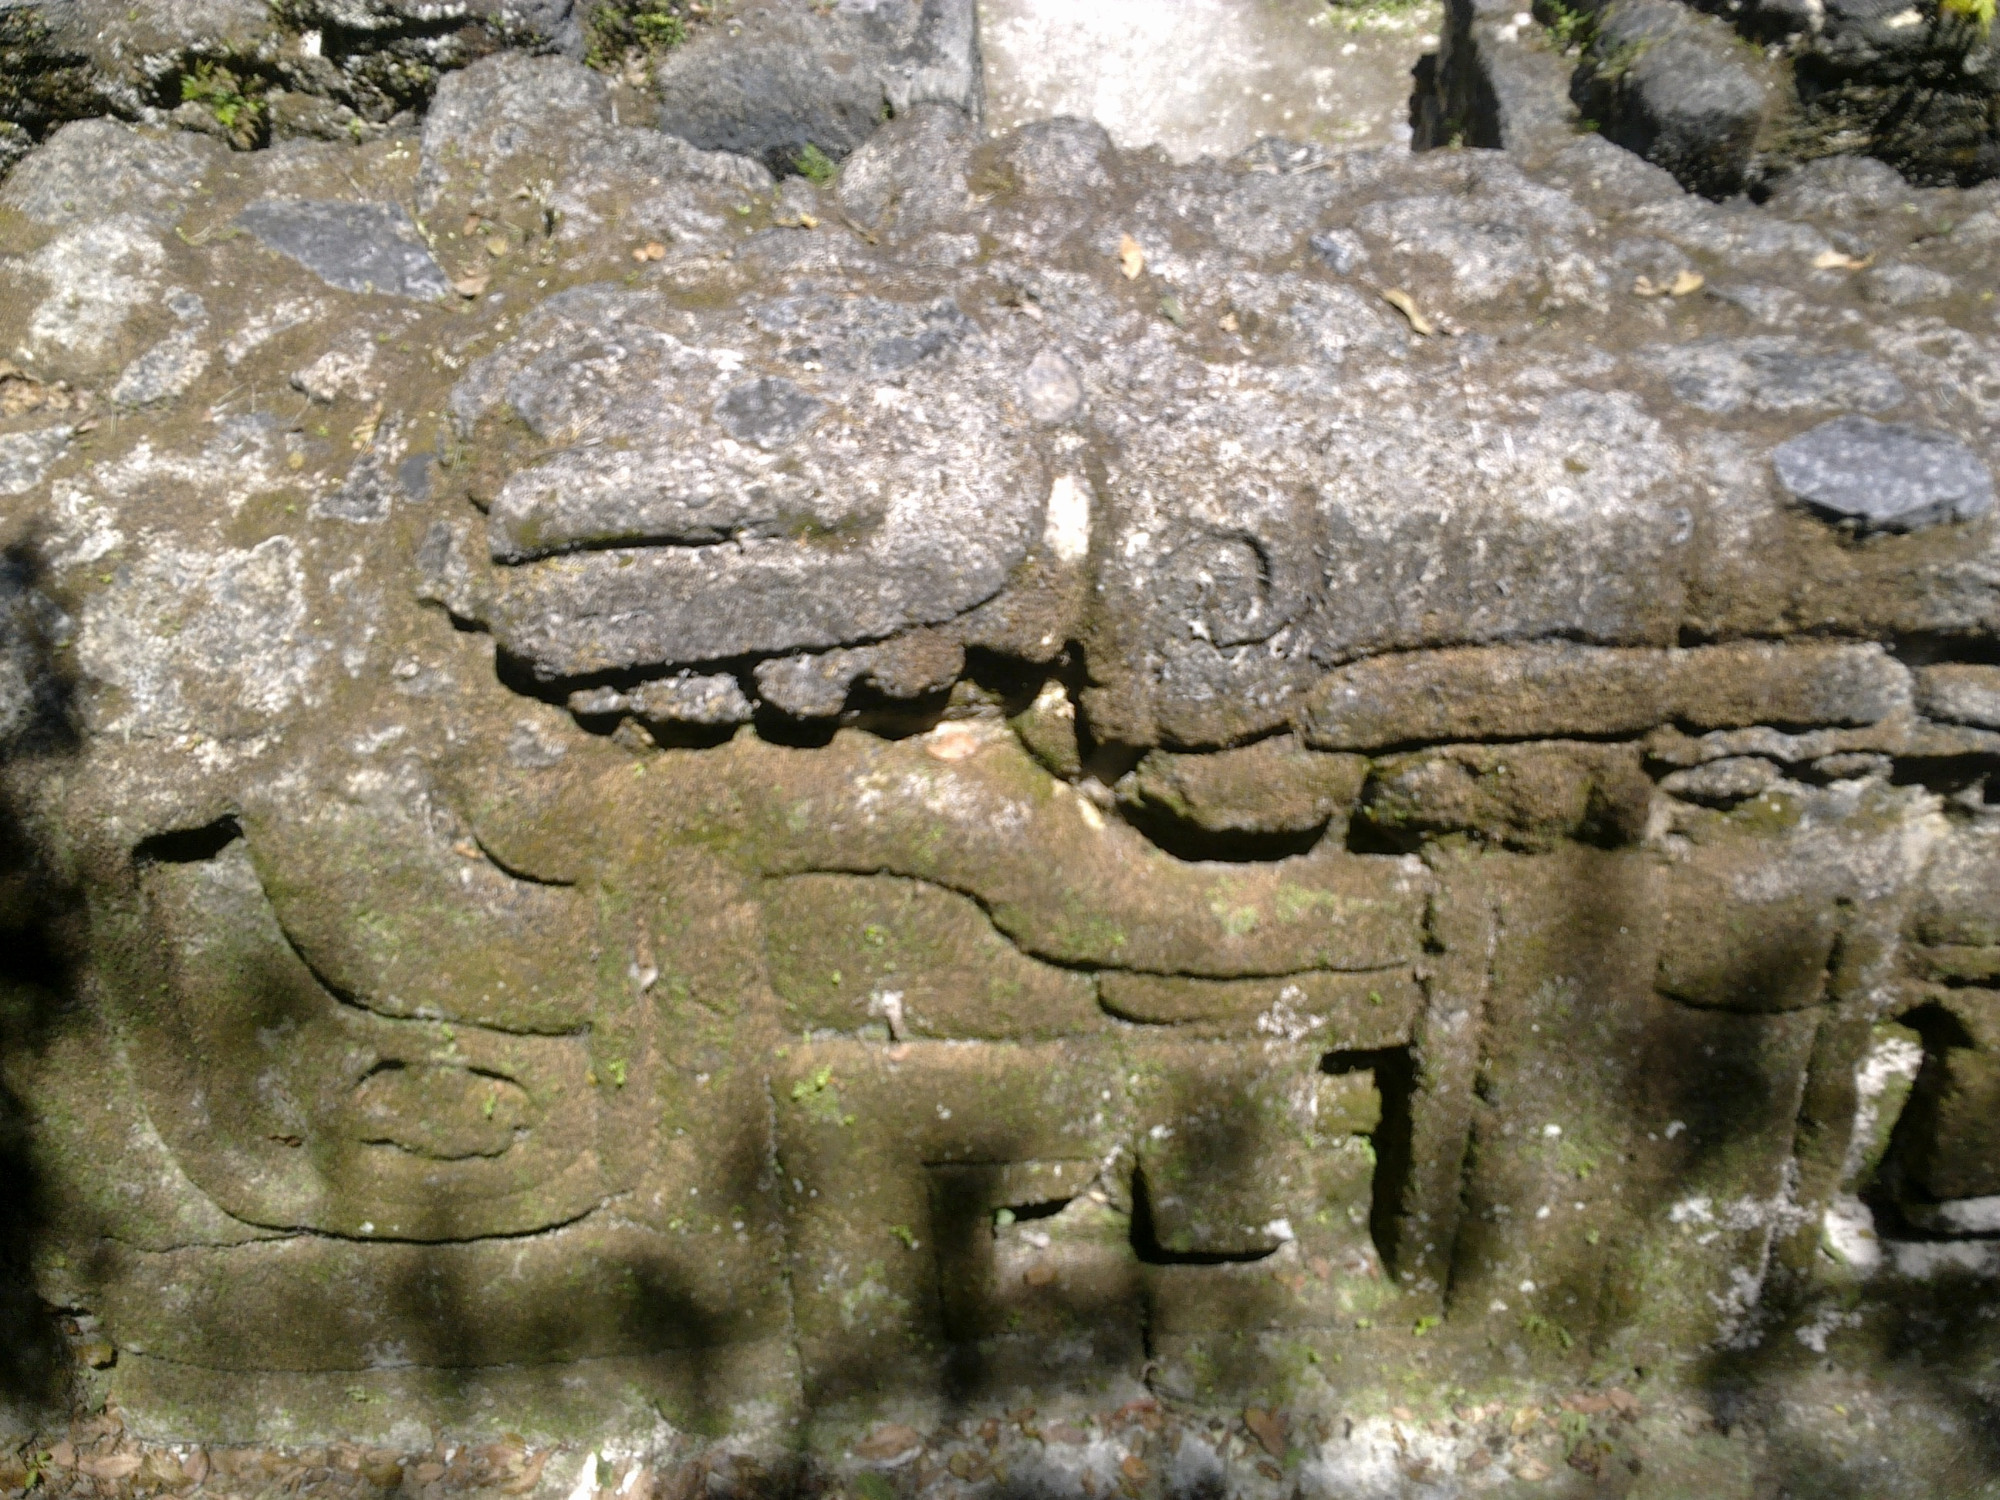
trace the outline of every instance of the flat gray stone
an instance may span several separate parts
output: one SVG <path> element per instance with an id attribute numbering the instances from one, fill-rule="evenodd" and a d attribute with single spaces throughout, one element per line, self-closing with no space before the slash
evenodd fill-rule
<path id="1" fill-rule="evenodd" d="M 849 690 L 868 668 L 869 655 L 865 650 L 840 650 L 820 654 L 776 658 L 759 663 L 754 675 L 761 698 L 788 715 L 803 719 L 828 718 L 838 714 L 845 705 Z"/>
<path id="2" fill-rule="evenodd" d="M 1606 137 L 1667 170 L 1688 189 L 1720 198 L 1741 190 L 1749 173 L 1753 152 L 1769 107 L 1766 80 L 1724 23 L 1669 0 L 1618 0 L 1603 10 L 1575 90 L 1584 107 L 1602 122 Z"/>
<path id="3" fill-rule="evenodd" d="M 1956 285 L 1948 275 L 1927 267 L 1901 261 L 1873 268 L 1863 277 L 1862 294 L 1868 301 L 1890 307 L 1902 307 L 1944 300 L 1953 294 Z"/>
<path id="4" fill-rule="evenodd" d="M 770 452 L 782 448 L 803 434 L 825 407 L 823 402 L 782 377 L 764 377 L 729 390 L 716 405 L 715 416 L 719 424 L 740 442 L 753 444 Z"/>
<path id="5" fill-rule="evenodd" d="M 651 723 L 708 726 L 724 726 L 745 723 L 752 717 L 752 704 L 734 675 L 720 673 L 703 675 L 687 674 L 643 684 L 631 693 L 631 709 L 641 718 Z"/>
<path id="6" fill-rule="evenodd" d="M 168 400 L 185 392 L 205 372 L 213 353 L 206 345 L 208 334 L 205 325 L 198 324 L 176 330 L 128 365 L 110 391 L 111 399 L 121 406 L 138 407 Z"/>
<path id="7" fill-rule="evenodd" d="M 131 214 L 163 226 L 176 220 L 189 197 L 199 188 L 203 174 L 229 152 L 218 143 L 193 134 L 146 131 L 111 120 L 81 120 L 61 127 L 16 167 L 0 190 L 0 204 L 44 225 L 59 226 L 94 220 L 112 214 Z"/>
<path id="8" fill-rule="evenodd" d="M 1017 387 L 1026 363 L 999 365 L 993 344 L 942 298 L 902 304 L 872 297 L 753 297 L 727 312 L 688 314 L 646 294 L 588 286 L 556 295 L 525 320 L 518 335 L 466 373 L 450 406 L 467 434 L 488 414 L 510 409 L 554 450 L 507 476 L 490 511 L 487 541 L 498 570 L 491 628 L 548 679 L 635 668 L 696 665 L 751 654 L 789 655 L 884 637 L 912 625 L 942 623 L 993 596 L 1042 531 L 1048 483 L 1000 398 Z"/>
<path id="9" fill-rule="evenodd" d="M 2000 728 L 2000 667 L 1972 664 L 1942 664 L 1921 669 L 1916 678 L 1916 705 L 1920 713 L 1932 719 L 1984 728 Z"/>
<path id="10" fill-rule="evenodd" d="M 1878 413 L 1900 404 L 1906 397 L 1905 387 L 1889 367 L 1856 351 L 1818 348 L 1798 338 L 1776 335 L 1649 347 L 1644 354 L 1664 375 L 1677 398 L 1703 411 L 1724 414 L 1745 410 L 1776 412 L 1844 409 Z"/>
<path id="11" fill-rule="evenodd" d="M 1755 757 L 1727 757 L 1700 766 L 1672 772 L 1661 781 L 1661 788 L 1670 795 L 1690 801 L 1712 805 L 1727 806 L 1758 795 L 1780 779 L 1778 770 L 1769 761 Z"/>
<path id="12" fill-rule="evenodd" d="M 1973 450 L 1948 434 L 1910 424 L 1880 422 L 1852 414 L 1823 424 L 1773 450 L 1773 462 L 1780 482 L 1790 495 L 1832 519 L 1857 522 L 1865 530 L 1912 531 L 1949 521 L 1970 520 L 1988 513 L 1993 503 L 1993 479 L 1987 466 Z"/>
<path id="13" fill-rule="evenodd" d="M 854 151 L 885 119 L 905 115 L 924 102 L 950 105 L 977 118 L 982 100 L 980 56 L 973 0 L 853 0 L 833 6 L 803 4 L 798 0 L 752 0 L 733 9 L 728 26 L 702 26 L 662 59 L 654 73 L 661 129 L 702 147 L 759 158 L 778 174 L 792 170 L 808 144 L 836 161 Z"/>
<path id="14" fill-rule="evenodd" d="M 75 431 L 71 425 L 58 425 L 34 431 L 0 435 L 0 497 L 26 494 L 40 483 L 49 468 L 64 451 Z"/>
<path id="15" fill-rule="evenodd" d="M 339 289 L 360 293 L 377 293 L 428 301 L 440 299 L 452 292 L 450 280 L 425 246 L 412 219 L 398 204 L 375 202 L 336 202 L 272 197 L 253 201 L 235 221 L 268 248 L 287 256 Z"/>

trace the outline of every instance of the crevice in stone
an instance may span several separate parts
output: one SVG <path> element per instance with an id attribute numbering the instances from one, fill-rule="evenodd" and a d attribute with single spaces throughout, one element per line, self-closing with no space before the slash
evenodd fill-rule
<path id="1" fill-rule="evenodd" d="M 1181 862 L 1272 863 L 1308 854 L 1318 846 L 1326 834 L 1327 823 L 1302 832 L 1259 832 L 1207 829 L 1163 811 L 1120 801 L 1119 810 L 1125 821 L 1153 845 Z"/>
<path id="2" fill-rule="evenodd" d="M 1379 1125 L 1368 1137 L 1376 1157 L 1371 1191 L 1370 1232 L 1385 1270 L 1393 1277 L 1398 1269 L 1399 1242 L 1413 1176 L 1413 1106 L 1417 1071 L 1410 1047 L 1360 1051 L 1336 1050 L 1324 1055 L 1319 1070 L 1332 1077 L 1363 1071 L 1372 1072 L 1383 1110 Z"/>
<path id="3" fill-rule="evenodd" d="M 244 837 L 240 821 L 233 815 L 229 815 L 197 828 L 166 831 L 143 839 L 133 850 L 134 865 L 203 863 L 215 859 L 231 844 Z"/>
<path id="4" fill-rule="evenodd" d="M 1144 1168 L 1135 1169 L 1132 1180 L 1132 1215 L 1131 1242 L 1135 1255 L 1141 1264 L 1159 1266 L 1216 1266 L 1234 1264 L 1250 1264 L 1266 1260 L 1277 1253 L 1280 1246 L 1244 1252 L 1178 1252 L 1169 1250 L 1160 1244 L 1154 1224 L 1151 1196 Z"/>

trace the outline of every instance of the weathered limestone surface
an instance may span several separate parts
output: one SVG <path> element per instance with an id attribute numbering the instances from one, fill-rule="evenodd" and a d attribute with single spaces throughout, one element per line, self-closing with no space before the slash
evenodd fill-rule
<path id="1" fill-rule="evenodd" d="M 436 1474 L 319 1465 L 377 1488 L 489 1484 L 588 1496 L 674 1468 L 718 1492 L 836 1481 L 857 1492 L 1397 1495 L 1539 1485 L 1564 1494 L 1938 1493 L 1988 1482 L 1992 1310 L 2000 1264 L 2000 829 L 1986 783 L 2000 756 L 2000 532 L 1990 502 L 2000 443 L 1990 195 L 1904 188 L 1893 215 L 1709 203 L 1601 139 L 1574 140 L 1533 171 L 1501 151 L 1256 152 L 1180 166 L 1068 120 L 985 139 L 954 103 L 901 103 L 824 185 L 656 127 L 619 84 L 567 57 L 509 49 L 446 75 L 420 127 L 236 153 L 207 135 L 107 119 L 62 125 L 0 182 L 0 681 L 7 1163 L 34 1187 L 4 1246 L 88 1365 L 78 1388 L 147 1441 L 436 1448 Z M 1945 291 L 1915 307 L 1863 279 L 1899 266 Z M 1847 1405 L 1925 1435 L 1853 1438 Z M 173 1486 L 115 1453 L 107 1484 Z M 1841 1449 L 1801 1414 L 1840 1407 Z M 1756 1409 L 1758 1449 L 1721 1432 Z"/>

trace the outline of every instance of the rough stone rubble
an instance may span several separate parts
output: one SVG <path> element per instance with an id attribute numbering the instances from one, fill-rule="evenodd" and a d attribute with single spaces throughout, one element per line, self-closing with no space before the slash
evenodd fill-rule
<path id="1" fill-rule="evenodd" d="M 1922 187 L 1851 157 L 1802 168 L 1767 205 L 1709 201 L 1596 134 L 1522 150 L 1322 152 L 1281 143 L 1182 167 L 1065 120 L 987 139 L 958 102 L 900 101 L 825 184 L 788 174 L 788 136 L 693 141 L 656 129 L 630 83 L 560 55 L 507 48 L 442 76 L 421 121 L 242 152 L 205 133 L 104 118 L 62 124 L 0 183 L 0 699 L 11 927 L 52 956 L 9 986 L 4 1066 L 42 1194 L 30 1252 L 38 1294 L 66 1317 L 98 1414 L 28 1480 L 182 1489 L 275 1478 L 345 1489 L 847 1486 L 853 1493 L 1399 1494 L 1517 1482 L 1569 1493 L 1745 1494 L 1772 1473 L 1927 1486 L 1985 1476 L 1977 1444 L 1903 1437 L 1892 1482 L 1846 1412 L 1976 1421 L 2000 1197 L 2000 836 L 1986 783 L 2000 748 L 1994 472 L 2000 453 L 2000 329 L 1990 288 L 2000 191 Z M 1754 1458 L 1705 1404 L 1716 1389 L 1772 1393 Z"/>

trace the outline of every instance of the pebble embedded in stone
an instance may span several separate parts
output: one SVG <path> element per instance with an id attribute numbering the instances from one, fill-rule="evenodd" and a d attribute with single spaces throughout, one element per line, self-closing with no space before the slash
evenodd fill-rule
<path id="1" fill-rule="evenodd" d="M 770 451 L 782 447 L 801 435 L 825 407 L 823 403 L 793 383 L 782 378 L 766 377 L 738 386 L 727 393 L 715 407 L 716 418 L 732 437 Z"/>
<path id="2" fill-rule="evenodd" d="M 1879 422 L 1870 418 L 1851 415 L 1831 420 L 1779 446 L 1772 455 L 1779 480 L 1788 493 L 1829 518 L 1858 523 L 1863 530 L 1913 531 L 1948 521 L 1965 521 L 1985 515 L 1993 505 L 1993 481 L 1988 467 L 1972 449 L 1947 434 L 1911 424 Z"/>
<path id="3" fill-rule="evenodd" d="M 1330 230 L 1309 236 L 1308 245 L 1314 256 L 1337 274 L 1348 275 L 1368 258 L 1366 249 L 1359 237 L 1350 230 Z"/>
<path id="4" fill-rule="evenodd" d="M 376 202 L 336 202 L 270 197 L 250 203 L 235 222 L 267 247 L 293 259 L 338 289 L 360 293 L 378 293 L 428 301 L 440 299 L 451 293 L 451 282 L 420 239 L 416 225 L 399 205 Z"/>
<path id="5" fill-rule="evenodd" d="M 1760 794 L 1781 778 L 1777 768 L 1767 761 L 1757 757 L 1730 757 L 1671 773 L 1661 781 L 1661 790 L 1681 799 L 1716 806 L 1728 806 Z"/>
<path id="6" fill-rule="evenodd" d="M 1029 365 L 1024 378 L 1024 391 L 1031 415 L 1038 424 L 1053 424 L 1066 420 L 1081 406 L 1084 392 L 1076 373 L 1064 358 L 1053 350 L 1042 350 Z"/>
<path id="7" fill-rule="evenodd" d="M 650 722 L 722 727 L 746 722 L 752 717 L 752 704 L 735 677 L 726 673 L 707 675 L 685 675 L 645 683 L 631 693 L 631 707 L 642 718 Z"/>

